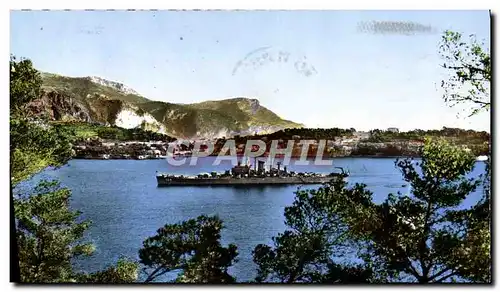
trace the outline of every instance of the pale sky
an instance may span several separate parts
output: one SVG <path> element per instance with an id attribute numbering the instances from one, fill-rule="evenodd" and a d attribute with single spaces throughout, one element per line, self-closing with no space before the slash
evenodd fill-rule
<path id="1" fill-rule="evenodd" d="M 309 127 L 336 127 L 366 130 L 377 128 L 398 127 L 403 130 L 441 128 L 445 126 L 489 131 L 490 125 L 489 113 L 470 118 L 457 118 L 458 109 L 449 109 L 442 99 L 439 87 L 443 73 L 437 47 L 443 30 L 450 29 L 467 34 L 476 34 L 479 39 L 489 43 L 490 25 L 489 11 L 208 11 L 146 11 L 142 12 L 112 11 L 16 11 L 11 13 L 11 53 L 19 57 L 30 58 L 39 70 L 70 76 L 97 76 L 124 83 L 149 99 L 179 103 L 189 103 L 235 97 L 257 98 L 262 104 L 283 118 L 304 124 Z M 379 34 L 359 29 L 359 24 L 373 21 L 402 21 L 402 26 L 394 27 L 392 33 Z M 416 23 L 433 29 L 421 31 L 413 25 L 413 31 L 405 34 L 400 33 L 406 22 Z"/>

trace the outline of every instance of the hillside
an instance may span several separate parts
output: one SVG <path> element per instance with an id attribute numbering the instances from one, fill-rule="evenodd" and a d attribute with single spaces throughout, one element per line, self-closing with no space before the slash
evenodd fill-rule
<path id="1" fill-rule="evenodd" d="M 124 128 L 140 128 L 162 133 L 181 138 L 203 138 L 228 137 L 236 135 L 266 134 L 286 128 L 296 128 L 302 125 L 281 118 L 268 109 L 260 105 L 258 99 L 236 98 L 190 104 L 179 104 L 149 100 L 130 88 L 120 83 L 97 77 L 69 77 L 48 73 L 42 73 L 43 87 L 43 93 L 40 99 L 32 103 L 30 107 L 34 114 L 43 115 L 54 121 L 82 121 L 117 126 Z"/>

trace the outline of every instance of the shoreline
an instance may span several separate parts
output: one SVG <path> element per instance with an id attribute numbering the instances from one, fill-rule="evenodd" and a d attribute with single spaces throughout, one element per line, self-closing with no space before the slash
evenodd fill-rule
<path id="1" fill-rule="evenodd" d="M 367 155 L 363 156 L 359 155 L 346 155 L 342 156 L 322 157 L 320 159 L 327 160 L 341 159 L 352 158 L 360 158 L 379 159 L 383 158 L 387 159 L 416 158 L 420 158 L 420 156 L 393 156 L 371 155 Z M 154 157 L 140 158 L 142 159 L 130 157 L 126 158 L 113 158 L 91 157 L 72 157 L 71 160 L 139 160 L 137 161 L 144 160 L 166 160 L 166 157 Z M 308 156 L 306 160 L 314 160 L 317 158 L 314 156 Z M 186 157 L 188 159 L 193 156 L 177 156 L 176 158 L 182 159 Z M 301 158 L 296 156 L 292 156 L 291 159 L 299 160 Z M 199 157 L 197 158 L 217 157 L 213 155 L 209 155 L 211 156 Z M 284 157 L 275 157 L 275 159 L 281 159 Z M 261 157 L 256 157 L 259 158 L 268 158 L 265 156 Z M 231 157 L 227 155 L 222 157 Z M 244 156 L 239 156 L 236 158 L 240 158 Z"/>

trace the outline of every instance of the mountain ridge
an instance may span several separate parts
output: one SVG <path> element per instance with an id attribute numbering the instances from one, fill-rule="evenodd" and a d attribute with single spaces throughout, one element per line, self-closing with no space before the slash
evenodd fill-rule
<path id="1" fill-rule="evenodd" d="M 230 137 L 236 135 L 266 134 L 288 128 L 300 128 L 304 125 L 283 119 L 270 110 L 261 105 L 257 98 L 235 97 L 218 100 L 209 100 L 196 103 L 184 104 L 150 100 L 124 84 L 116 81 L 111 81 L 98 76 L 70 77 L 41 71 L 42 81 L 42 96 L 30 105 L 32 112 L 38 115 L 44 115 L 53 120 L 69 120 L 91 122 L 117 126 L 125 128 L 140 128 L 166 134 L 174 137 L 185 138 L 203 138 Z"/>

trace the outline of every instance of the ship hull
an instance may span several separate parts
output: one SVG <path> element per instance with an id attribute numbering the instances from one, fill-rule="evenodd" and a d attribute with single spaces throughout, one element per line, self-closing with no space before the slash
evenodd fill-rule
<path id="1" fill-rule="evenodd" d="M 249 186 L 256 185 L 283 185 L 306 184 L 323 184 L 340 177 L 335 176 L 323 177 L 269 177 L 261 178 L 257 177 L 247 178 L 177 178 L 173 179 L 160 176 L 157 176 L 157 180 L 158 186 L 208 186 L 219 185 L 223 186 L 240 185 L 245 185 Z"/>

